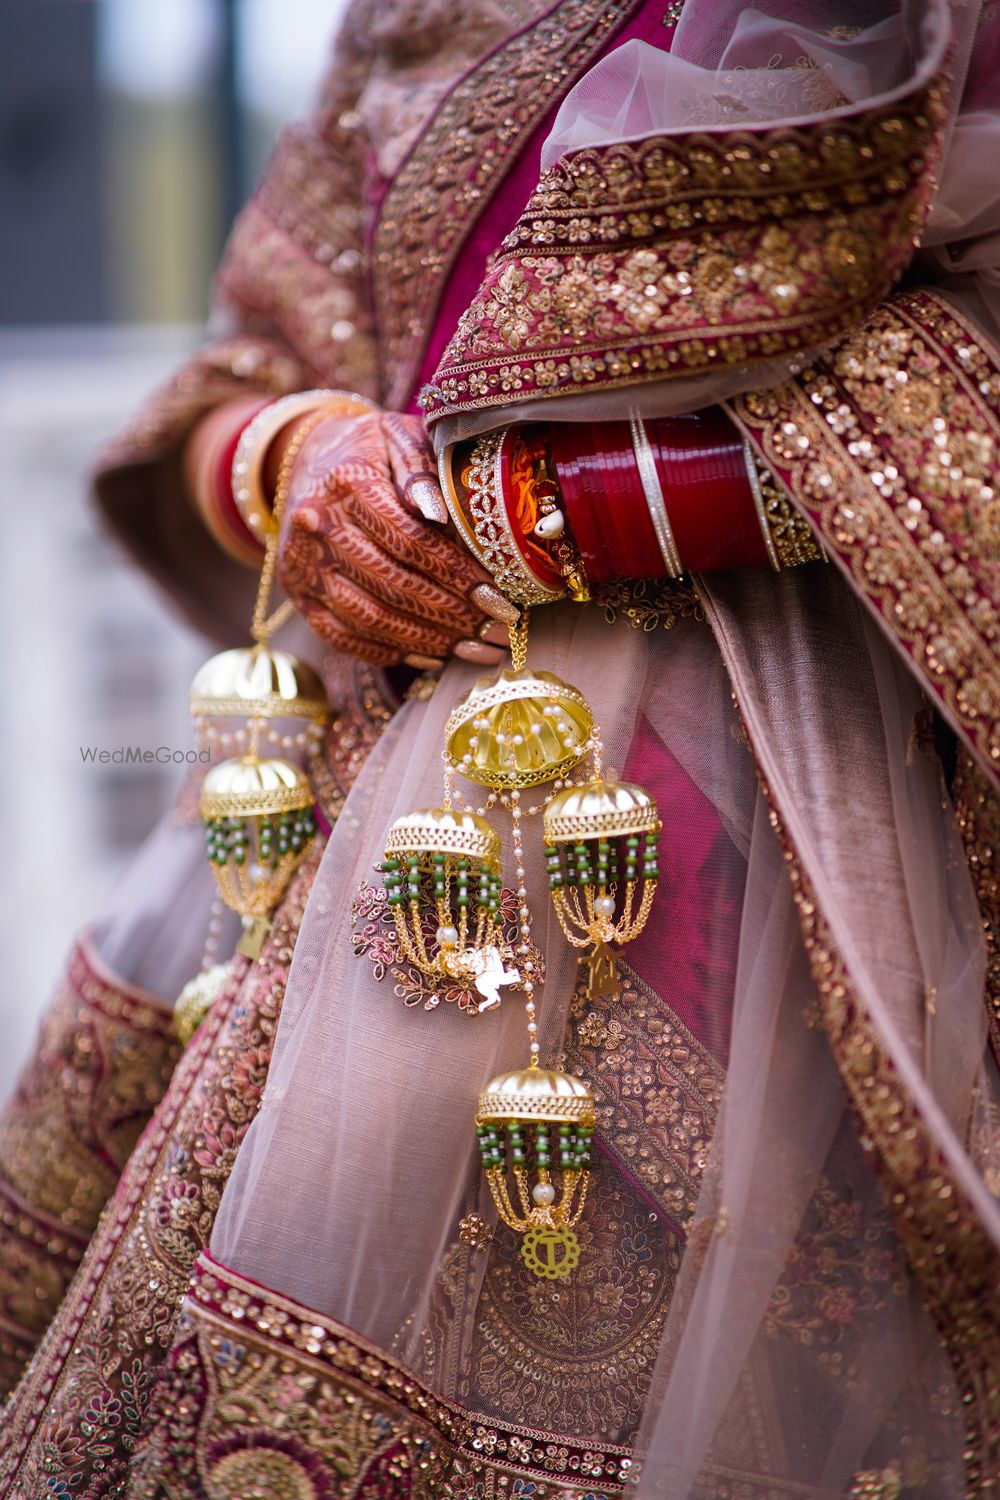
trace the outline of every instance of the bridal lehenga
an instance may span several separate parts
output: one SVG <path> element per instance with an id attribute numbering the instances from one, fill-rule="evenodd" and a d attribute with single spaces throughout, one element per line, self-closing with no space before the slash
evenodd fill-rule
<path id="1" fill-rule="evenodd" d="M 317 114 L 289 132 L 234 231 L 218 283 L 231 325 L 150 402 L 104 459 L 99 503 L 135 555 L 215 638 L 239 644 L 249 612 L 240 580 L 182 497 L 176 454 L 199 417 L 236 394 L 276 397 L 323 384 L 422 414 L 440 453 L 516 422 L 639 421 L 722 404 L 747 445 L 776 542 L 823 559 L 792 568 L 706 571 L 646 595 L 642 608 L 562 601 L 532 609 L 527 663 L 574 689 L 600 724 L 601 778 L 642 790 L 661 848 L 615 855 L 596 825 L 567 850 L 543 805 L 464 779 L 464 801 L 442 802 L 442 753 L 478 673 L 458 660 L 400 697 L 386 672 L 328 656 L 322 669 L 333 715 L 313 767 L 320 828 L 253 952 L 237 953 L 183 1053 L 170 1010 L 212 934 L 225 959 L 239 931 L 218 916 L 193 785 L 144 850 L 116 908 L 77 941 L 33 1058 L 0 1123 L 2 1494 L 17 1498 L 586 1500 L 976 1497 L 1000 1486 L 1000 970 L 998 960 L 1000 458 L 998 21 L 991 7 L 934 0 L 799 6 L 572 0 L 410 5 L 359 0 L 348 10 Z M 566 939 L 573 910 L 599 946 L 616 874 L 656 887 L 610 978 Z M 408 842 L 414 810 L 443 808 L 467 842 Z M 573 702 L 550 685 L 541 704 L 569 748 Z"/>

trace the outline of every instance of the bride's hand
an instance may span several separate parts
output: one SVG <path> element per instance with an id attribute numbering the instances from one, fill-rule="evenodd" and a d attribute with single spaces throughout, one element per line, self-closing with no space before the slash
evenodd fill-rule
<path id="1" fill-rule="evenodd" d="M 506 640 L 505 620 L 516 618 L 516 611 L 499 593 L 462 543 L 453 536 L 420 419 L 395 413 L 377 413 L 360 418 L 327 417 L 309 433 L 293 465 L 282 526 L 280 576 L 283 586 L 310 627 L 334 648 L 381 666 L 404 662 L 422 668 L 438 665 L 451 654 L 489 666 L 503 658 L 495 644 Z"/>

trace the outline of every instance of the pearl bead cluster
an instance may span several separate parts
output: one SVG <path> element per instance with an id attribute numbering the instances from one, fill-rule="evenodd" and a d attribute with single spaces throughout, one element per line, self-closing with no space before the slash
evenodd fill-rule
<path id="1" fill-rule="evenodd" d="M 522 984 L 525 995 L 525 1008 L 531 1065 L 537 1065 L 540 1053 L 538 1038 L 537 1014 L 534 996 L 534 979 L 535 963 L 531 956 L 530 939 L 531 915 L 527 902 L 526 873 L 522 829 L 522 813 L 519 789 L 513 789 L 510 794 L 510 806 L 512 821 L 512 837 L 515 859 L 516 894 L 518 899 L 519 939 L 517 953 L 522 974 Z"/>
<path id="2" fill-rule="evenodd" d="M 201 748 L 243 751 L 262 738 L 272 747 L 288 751 L 299 750 L 313 756 L 322 744 L 325 731 L 324 725 L 314 721 L 295 733 L 281 733 L 270 724 L 265 725 L 261 720 L 251 720 L 236 730 L 222 730 L 208 718 L 199 715 L 194 718 L 195 734 Z"/>
<path id="3" fill-rule="evenodd" d="M 216 893 L 212 901 L 201 963 L 201 971 L 205 972 L 214 966 L 217 959 L 225 905 L 220 894 Z"/>

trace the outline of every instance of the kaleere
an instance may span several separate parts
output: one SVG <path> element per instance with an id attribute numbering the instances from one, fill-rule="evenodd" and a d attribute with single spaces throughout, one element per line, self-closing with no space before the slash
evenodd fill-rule
<path id="1" fill-rule="evenodd" d="M 277 565 L 278 537 L 292 466 L 308 433 L 327 412 L 325 408 L 312 411 L 299 425 L 285 452 L 279 472 L 251 628 L 252 645 L 222 652 L 209 659 L 194 677 L 189 702 L 199 744 L 206 748 L 231 746 L 242 753 L 211 766 L 201 787 L 200 804 L 207 853 L 222 903 L 240 916 L 244 930 L 237 952 L 256 959 L 270 928 L 270 916 L 315 837 L 314 792 L 308 773 L 289 756 L 299 750 L 307 763 L 318 755 L 329 712 L 321 681 L 312 668 L 288 653 L 271 647 L 270 637 L 291 612 L 287 603 L 267 613 Z M 229 963 L 209 963 L 208 954 L 202 971 L 184 987 L 175 1005 L 175 1027 L 185 1044 L 190 1039 L 228 978 Z M 261 741 L 285 754 L 261 754 Z"/>
<path id="2" fill-rule="evenodd" d="M 551 673 L 527 667 L 528 611 L 510 631 L 512 666 L 477 682 L 455 705 L 445 726 L 444 803 L 397 819 L 389 829 L 381 870 L 401 949 L 411 964 L 432 979 L 461 977 L 477 987 L 480 1013 L 498 1007 L 500 986 L 516 986 L 524 993 L 529 1057 L 527 1067 L 489 1081 L 480 1097 L 475 1122 L 482 1162 L 497 1211 L 508 1226 L 522 1235 L 520 1254 L 536 1276 L 556 1280 L 572 1274 L 582 1252 L 574 1229 L 586 1201 L 595 1113 L 593 1094 L 579 1078 L 541 1065 L 523 826 L 525 817 L 543 813 L 550 888 L 562 928 L 573 946 L 590 948 L 591 991 L 612 992 L 617 979 L 610 947 L 637 937 L 648 917 L 656 889 L 659 816 L 653 797 L 640 787 L 603 778 L 603 748 L 590 706 L 581 691 Z M 498 919 L 503 883 L 500 840 L 487 819 L 496 804 L 510 810 L 519 939 L 513 952 L 502 941 Z M 456 776 L 489 789 L 481 808 L 465 807 Z M 523 793 L 544 788 L 541 800 L 527 805 Z M 590 761 L 585 781 L 572 779 Z"/>

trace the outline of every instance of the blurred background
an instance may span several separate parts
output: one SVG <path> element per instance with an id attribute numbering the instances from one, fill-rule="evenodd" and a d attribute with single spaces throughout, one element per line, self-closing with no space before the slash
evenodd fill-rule
<path id="1" fill-rule="evenodd" d="M 191 676 L 207 650 L 102 536 L 88 505 L 86 475 L 95 451 L 200 337 L 209 310 L 210 280 L 233 215 L 249 193 L 284 121 L 306 110 L 328 52 L 343 0 L 0 0 L 0 437 L 3 533 L 0 548 L 0 633 L 6 689 L 0 701 L 0 821 L 5 849 L 0 933 L 6 968 L 0 996 L 0 1094 L 6 1092 L 31 1044 L 38 1020 L 76 927 L 99 911 L 139 842 L 170 804 L 182 773 L 167 765 L 100 766 L 82 761 L 81 745 L 191 746 L 185 699 Z"/>

